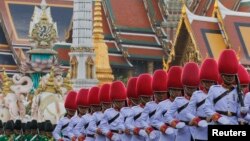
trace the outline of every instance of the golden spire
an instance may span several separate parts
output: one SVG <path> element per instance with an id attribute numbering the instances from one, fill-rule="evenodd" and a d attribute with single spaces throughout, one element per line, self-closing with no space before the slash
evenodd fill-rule
<path id="1" fill-rule="evenodd" d="M 69 68 L 67 75 L 64 79 L 63 81 L 63 85 L 67 90 L 68 91 L 72 90 L 73 88 L 72 89 L 71 76 L 71 71 Z"/>
<path id="2" fill-rule="evenodd" d="M 13 86 L 13 83 L 9 77 L 8 76 L 6 72 L 5 73 L 5 68 L 3 68 L 3 72 L 2 77 L 3 82 L 1 83 L 3 83 L 2 88 L 2 92 L 4 95 L 8 95 L 7 94 L 12 92 L 10 88 L 11 86 L 12 84 Z"/>
<path id="3" fill-rule="evenodd" d="M 56 83 L 55 85 L 54 76 L 54 67 L 52 67 L 51 70 L 48 80 L 46 83 L 44 90 L 44 92 L 49 92 L 55 94 L 56 93 L 60 93 L 61 95 L 61 91 L 59 87 L 59 85 L 58 87 Z"/>
<path id="4" fill-rule="evenodd" d="M 112 70 L 110 66 L 108 54 L 108 48 L 104 41 L 103 29 L 102 20 L 102 0 L 95 0 L 94 7 L 94 11 L 93 30 L 93 38 L 95 54 L 96 55 L 95 59 L 96 73 L 97 79 L 98 79 L 100 84 L 112 82 L 114 80 L 114 76 L 112 74 Z"/>

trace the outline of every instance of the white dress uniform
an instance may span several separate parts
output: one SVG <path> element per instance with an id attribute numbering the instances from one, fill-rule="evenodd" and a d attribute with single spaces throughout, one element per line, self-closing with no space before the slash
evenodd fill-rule
<path id="1" fill-rule="evenodd" d="M 88 129 L 93 132 L 95 133 L 97 132 L 97 128 L 98 129 L 102 119 L 103 119 L 104 114 L 100 111 L 96 112 L 95 111 L 92 115 L 92 119 L 89 124 L 89 128 Z M 97 141 L 106 141 L 106 137 L 104 135 L 96 134 L 95 139 Z"/>
<path id="2" fill-rule="evenodd" d="M 153 126 L 154 126 L 160 130 L 160 127 L 165 124 L 169 125 L 166 120 L 166 114 L 167 112 L 170 108 L 172 104 L 172 102 L 168 99 L 165 100 L 159 103 L 156 111 L 156 117 L 153 123 L 152 122 Z M 174 141 L 175 139 L 175 134 L 168 135 L 164 133 L 161 133 L 159 141 Z"/>
<path id="3" fill-rule="evenodd" d="M 150 140 L 156 141 L 158 141 L 160 137 L 160 131 L 153 125 L 157 124 L 157 120 L 155 123 L 156 113 L 155 115 L 158 105 L 155 101 L 151 101 L 146 104 L 142 113 L 142 118 L 144 122 L 144 123 L 146 126 L 145 130 L 147 127 L 151 127 L 150 126 L 154 128 L 154 131 L 151 132 L 155 132 L 156 136 L 156 138 Z M 148 117 L 148 121 L 149 122 L 145 123 L 147 120 L 146 120 Z M 147 139 L 149 140 L 151 139 Z"/>
<path id="4" fill-rule="evenodd" d="M 245 95 L 244 102 L 245 106 L 249 108 L 249 110 L 247 114 L 244 118 L 246 121 L 247 119 L 249 126 L 250 124 L 250 92 L 249 92 Z"/>
<path id="5" fill-rule="evenodd" d="M 134 130 L 134 128 L 138 128 L 144 130 L 144 129 L 147 125 L 147 124 L 145 125 L 141 116 L 144 108 L 142 106 L 138 105 L 139 106 L 134 106 L 131 108 L 133 112 L 133 114 L 129 117 L 127 117 L 126 121 L 129 123 L 131 123 L 129 127 L 128 125 L 128 127 L 130 130 L 132 134 Z M 138 135 L 134 135 L 133 133 L 131 140 L 132 141 L 146 141 L 146 138 L 142 136 Z M 147 118 L 146 121 L 148 120 Z"/>
<path id="6" fill-rule="evenodd" d="M 67 128 L 67 130 L 68 136 L 71 140 L 73 136 L 74 138 L 74 136 L 77 137 L 74 133 L 74 131 L 73 133 L 74 129 L 79 122 L 81 118 L 80 119 L 79 115 L 75 115 L 75 116 L 71 118 L 69 124 Z"/>
<path id="7" fill-rule="evenodd" d="M 68 137 L 67 128 L 69 124 L 70 120 L 68 117 L 62 117 L 58 122 L 56 126 L 56 127 L 53 132 L 53 136 L 55 140 L 63 139 L 64 141 L 68 141 L 72 140 Z"/>
<path id="8" fill-rule="evenodd" d="M 101 130 L 101 132 L 105 134 L 106 135 L 111 131 L 112 133 L 117 135 L 119 139 L 115 141 L 121 141 L 123 135 L 122 133 L 125 129 L 124 122 L 124 118 L 122 114 L 121 115 L 119 111 L 118 111 L 113 108 L 108 108 L 110 109 L 105 110 L 103 118 L 103 120 L 101 120 L 101 122 L 99 126 Z M 109 140 L 108 138 L 107 140 Z"/>
<path id="9" fill-rule="evenodd" d="M 188 126 L 189 120 L 187 117 L 187 113 L 189 113 L 188 109 L 186 108 L 182 108 L 184 109 L 178 112 L 178 108 L 179 109 L 185 105 L 186 107 L 189 102 L 189 100 L 184 97 L 176 97 L 166 115 L 166 119 L 169 124 L 174 120 L 176 119 L 180 121 L 181 122 L 183 122 L 187 125 L 180 129 L 177 129 L 176 138 L 176 140 L 174 141 L 190 141 L 191 139 L 191 133 L 192 127 L 190 126 Z"/>
<path id="10" fill-rule="evenodd" d="M 89 124 L 90 120 L 91 122 L 91 118 L 92 116 L 88 113 L 84 115 L 81 117 L 81 118 L 79 123 L 75 126 L 74 131 L 73 131 L 77 138 L 82 135 L 86 137 L 85 140 L 89 139 L 88 136 L 87 138 L 87 134 L 88 134 L 86 129 L 88 128 Z M 90 141 L 91 139 L 90 137 L 90 139 Z"/>
<path id="11" fill-rule="evenodd" d="M 205 102 L 204 110 L 207 116 L 211 117 L 213 115 L 217 112 L 218 113 L 229 120 L 230 124 L 237 125 L 238 125 L 238 117 L 240 114 L 240 105 L 238 101 L 238 98 L 237 91 L 235 88 L 231 91 L 229 92 L 223 97 L 215 103 L 214 104 L 214 100 L 224 93 L 224 92 L 228 90 L 226 89 L 220 85 L 214 85 L 210 87 L 208 94 L 208 96 Z"/>
<path id="12" fill-rule="evenodd" d="M 205 101 L 207 97 L 207 93 L 206 95 L 203 91 L 199 90 L 200 91 L 195 91 L 192 95 L 189 102 L 187 109 L 190 111 L 187 115 L 187 116 L 189 119 L 190 122 L 193 118 L 198 117 L 202 120 L 206 120 L 207 119 L 206 114 L 204 110 L 205 106 Z M 199 126 L 192 128 L 194 129 L 192 133 L 194 139 L 203 140 L 208 140 L 208 128 L 206 127 L 197 127 Z"/>
<path id="13" fill-rule="evenodd" d="M 130 129 L 131 128 L 131 124 L 127 119 L 127 118 L 132 116 L 133 114 L 133 112 L 131 108 L 129 107 L 123 107 L 120 112 L 123 116 L 124 118 L 124 123 L 125 129 Z M 122 141 L 130 141 L 132 137 L 132 134 L 128 134 L 124 133 L 122 139 Z"/>

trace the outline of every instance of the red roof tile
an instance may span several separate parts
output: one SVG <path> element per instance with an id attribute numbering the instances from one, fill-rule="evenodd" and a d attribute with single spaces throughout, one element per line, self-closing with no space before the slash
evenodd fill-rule
<path id="1" fill-rule="evenodd" d="M 114 20 L 116 25 L 121 26 L 127 27 L 142 28 L 151 28 L 151 26 L 148 18 L 147 13 L 144 6 L 143 0 L 129 0 L 129 3 L 128 0 L 106 0 L 108 4 L 109 1 L 111 4 L 110 10 L 114 16 Z"/>
<path id="2" fill-rule="evenodd" d="M 155 16 L 158 22 L 159 21 L 163 21 L 163 19 L 160 9 L 159 4 L 158 6 L 159 0 L 149 0 L 152 1 L 153 7 L 155 12 Z"/>
<path id="3" fill-rule="evenodd" d="M 240 0 L 220 0 L 220 1 L 225 7 L 229 9 L 234 10 L 233 8 L 236 7 L 234 6 L 240 2 Z"/>

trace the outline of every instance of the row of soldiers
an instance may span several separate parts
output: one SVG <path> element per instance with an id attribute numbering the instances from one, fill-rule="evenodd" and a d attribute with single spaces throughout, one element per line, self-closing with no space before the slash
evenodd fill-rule
<path id="1" fill-rule="evenodd" d="M 26 123 L 22 123 L 22 121 L 20 120 L 16 120 L 15 122 L 12 120 L 2 123 L 1 119 L 0 121 L 0 141 L 54 141 L 53 137 L 52 136 L 52 131 L 55 129 L 53 128 L 57 125 L 52 125 L 50 121 L 49 120 L 39 123 L 35 120 L 30 121 Z"/>
<path id="2" fill-rule="evenodd" d="M 70 91 L 67 96 L 65 101 L 66 115 L 58 121 L 57 125 L 53 132 L 53 137 L 58 141 L 111 141 L 171 141 L 207 141 L 207 126 L 210 124 L 229 124 L 238 125 L 240 120 L 248 124 L 250 121 L 250 113 L 249 109 L 250 101 L 250 93 L 248 93 L 249 77 L 248 73 L 244 67 L 239 64 L 235 51 L 231 50 L 224 50 L 221 54 L 218 61 L 210 58 L 204 60 L 200 68 L 196 63 L 192 62 L 185 64 L 183 68 L 179 66 L 172 66 L 167 72 L 163 70 L 156 70 L 152 76 L 149 74 L 142 74 L 137 77 L 130 78 L 126 86 L 120 81 L 116 81 L 111 84 L 104 84 L 99 87 L 93 87 L 90 89 L 80 89 L 78 93 L 74 91 Z M 244 97 L 242 91 L 247 93 Z"/>

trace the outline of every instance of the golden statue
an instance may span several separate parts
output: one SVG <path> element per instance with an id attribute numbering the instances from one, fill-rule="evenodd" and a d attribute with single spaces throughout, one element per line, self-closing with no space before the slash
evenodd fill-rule
<path id="1" fill-rule="evenodd" d="M 5 73 L 5 68 L 3 68 L 3 72 L 2 77 L 3 82 L 1 83 L 3 83 L 2 88 L 2 92 L 4 95 L 8 95 L 7 94 L 12 92 L 11 88 L 10 90 L 11 85 L 13 85 L 13 83 L 9 77 L 8 76 L 6 72 Z"/>

